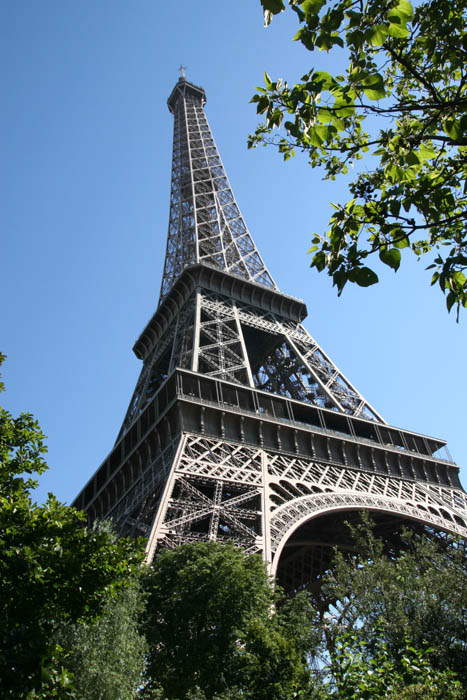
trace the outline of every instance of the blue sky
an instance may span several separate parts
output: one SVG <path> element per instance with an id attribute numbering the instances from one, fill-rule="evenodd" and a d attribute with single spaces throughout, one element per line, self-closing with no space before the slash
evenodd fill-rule
<path id="1" fill-rule="evenodd" d="M 157 305 L 167 231 L 173 119 L 165 105 L 183 62 L 189 79 L 207 90 L 206 112 L 241 210 L 265 262 L 282 290 L 305 300 L 309 312 L 306 327 L 360 392 L 391 424 L 446 439 L 455 462 L 466 466 L 467 316 L 458 324 L 447 314 L 439 291 L 430 288 L 425 266 L 408 257 L 397 274 L 379 269 L 382 284 L 367 290 L 349 287 L 339 299 L 327 277 L 310 270 L 307 252 L 313 232 L 324 232 L 331 210 L 329 202 L 346 201 L 346 182 L 325 183 L 300 154 L 287 164 L 271 148 L 247 151 L 246 140 L 258 120 L 249 100 L 265 71 L 293 82 L 311 66 L 311 55 L 291 39 L 296 30 L 294 14 L 286 12 L 264 30 L 259 0 L 159 2 L 155 0 L 22 0 L 4 4 L 1 43 L 3 111 L 0 137 L 2 158 L 0 288 L 1 298 L 0 349 L 9 356 L 3 371 L 7 389 L 1 403 L 15 414 L 22 410 L 33 412 L 48 437 L 50 471 L 40 479 L 39 500 L 50 490 L 69 503 L 113 446 L 141 367 L 130 349 Z M 317 56 L 321 68 L 334 66 L 326 54 Z"/>

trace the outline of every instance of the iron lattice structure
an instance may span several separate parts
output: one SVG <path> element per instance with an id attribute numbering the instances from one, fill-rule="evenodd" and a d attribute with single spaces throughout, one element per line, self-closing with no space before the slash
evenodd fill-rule
<path id="1" fill-rule="evenodd" d="M 197 540 L 232 540 L 251 552 L 260 552 L 287 588 L 296 588 L 316 578 L 328 562 L 330 548 L 342 538 L 342 512 L 371 509 L 387 536 L 403 521 L 412 521 L 467 537 L 467 498 L 459 482 L 458 467 L 442 451 L 446 442 L 389 426 L 338 369 L 302 325 L 307 310 L 303 302 L 280 292 L 259 254 L 236 203 L 204 112 L 205 92 L 181 76 L 167 102 L 174 117 L 174 133 L 169 228 L 159 306 L 133 348 L 144 364 L 115 446 L 73 504 L 85 510 L 90 520 L 112 517 L 120 533 L 148 537 L 148 561 L 159 548 Z"/>

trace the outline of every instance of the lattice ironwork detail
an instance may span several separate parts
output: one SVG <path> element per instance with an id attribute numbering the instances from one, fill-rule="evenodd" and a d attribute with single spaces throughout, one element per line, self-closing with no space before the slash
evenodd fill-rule
<path id="1" fill-rule="evenodd" d="M 177 278 L 187 266 L 201 262 L 272 288 L 276 286 L 261 257 L 251 237 L 235 199 L 204 112 L 204 106 L 206 99 L 204 91 L 181 78 L 169 99 L 169 107 L 174 116 L 174 134 L 168 238 L 161 290 L 160 301 L 167 295 Z"/>
<path id="2" fill-rule="evenodd" d="M 214 308 L 210 300 L 204 294 L 200 296 L 200 310 L 199 333 L 198 356 L 194 358 L 194 367 L 201 373 L 238 383 L 252 386 L 251 372 L 245 350 L 244 339 L 234 303 L 225 304 L 220 308 Z"/>
<path id="3" fill-rule="evenodd" d="M 197 539 L 230 539 L 244 546 L 256 547 L 264 552 L 268 538 L 271 558 L 276 566 L 284 543 L 299 525 L 314 517 L 337 510 L 364 509 L 387 513 L 432 525 L 436 528 L 467 537 L 467 495 L 459 490 L 378 474 L 323 464 L 318 461 L 294 458 L 289 455 L 224 440 L 216 440 L 203 436 L 188 434 L 172 468 L 171 481 L 168 485 L 165 509 L 159 513 L 159 519 L 153 527 L 148 549 L 151 558 L 158 546 L 166 546 L 167 537 L 170 542 Z"/>
<path id="4" fill-rule="evenodd" d="M 149 533 L 149 529 L 158 506 L 162 489 L 165 485 L 171 470 L 176 450 L 179 440 L 175 439 L 164 450 L 160 452 L 138 476 L 133 478 L 134 482 L 131 487 L 110 511 L 106 516 L 113 520 L 117 530 L 124 531 L 126 522 L 131 519 L 138 523 L 138 528 L 146 537 Z M 96 513 L 96 518 L 101 514 Z"/>
<path id="5" fill-rule="evenodd" d="M 382 418 L 338 369 L 317 343 L 301 324 L 293 324 L 272 313 L 268 313 L 241 302 L 237 307 L 238 319 L 242 327 L 256 329 L 270 336 L 248 335 L 247 330 L 243 332 L 249 352 L 249 361 L 255 386 L 260 389 L 338 411 L 385 423 Z M 233 317 L 232 305 L 229 300 L 218 295 L 210 295 L 203 302 L 204 307 L 221 318 Z M 264 350 L 262 355 L 258 354 L 257 347 L 260 340 Z M 250 344 L 247 337 L 251 337 Z"/>
<path id="6" fill-rule="evenodd" d="M 283 540 L 288 537 L 297 524 L 325 512 L 358 508 L 389 512 L 430 524 L 439 529 L 446 530 L 467 537 L 467 495 L 459 490 L 392 477 L 325 465 L 312 461 L 291 458 L 284 455 L 273 455 L 268 458 L 268 469 L 271 476 L 270 488 L 271 496 L 271 547 L 274 552 Z"/>
<path id="7" fill-rule="evenodd" d="M 174 322 L 169 328 L 145 361 L 122 426 L 118 438 L 129 428 L 136 418 L 144 409 L 171 372 L 177 367 L 191 369 L 194 335 L 195 297 L 187 301 Z"/>
<path id="8" fill-rule="evenodd" d="M 190 434 L 183 439 L 183 445 L 173 466 L 172 473 L 167 485 L 165 502 L 156 519 L 149 542 L 150 557 L 158 546 L 176 542 L 213 539 L 223 541 L 232 541 L 252 551 L 261 551 L 263 547 L 261 531 L 261 457 L 257 450 L 220 441 L 215 441 Z"/>

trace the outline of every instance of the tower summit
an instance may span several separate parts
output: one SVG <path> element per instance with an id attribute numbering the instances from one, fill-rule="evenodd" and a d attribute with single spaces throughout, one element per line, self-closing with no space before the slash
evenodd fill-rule
<path id="1" fill-rule="evenodd" d="M 239 210 L 204 112 L 206 93 L 182 74 L 167 101 L 174 123 L 169 224 L 166 253 L 158 307 L 132 349 L 144 365 L 114 448 L 72 504 L 86 512 L 90 521 L 111 517 L 120 533 L 148 537 L 147 556 L 150 561 L 159 547 L 173 547 L 183 542 L 209 539 L 234 541 L 250 552 L 260 552 L 287 589 L 310 583 L 329 562 L 333 545 L 341 544 L 343 519 L 352 511 L 370 509 L 384 537 L 408 519 L 467 537 L 467 498 L 460 484 L 457 465 L 442 452 L 446 442 L 389 426 L 342 374 L 301 324 L 307 314 L 304 302 L 280 292 L 259 253 Z"/>
<path id="2" fill-rule="evenodd" d="M 272 288 L 277 289 L 259 254 L 246 226 L 234 197 L 204 112 L 206 97 L 203 89 L 190 83 L 182 75 L 168 99 L 168 107 L 174 118 L 173 156 L 168 241 L 160 297 L 161 301 L 168 294 L 176 279 L 187 266 L 200 263 L 211 266 Z"/>

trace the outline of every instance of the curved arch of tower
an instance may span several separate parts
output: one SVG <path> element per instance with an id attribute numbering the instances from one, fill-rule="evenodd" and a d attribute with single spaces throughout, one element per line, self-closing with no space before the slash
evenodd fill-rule
<path id="1" fill-rule="evenodd" d="M 144 364 L 115 446 L 72 504 L 86 511 L 90 521 L 111 517 L 122 535 L 146 535 L 149 562 L 160 547 L 173 547 L 188 541 L 207 540 L 234 541 L 249 552 L 259 552 L 289 588 L 307 584 L 326 565 L 331 547 L 344 545 L 343 516 L 361 509 L 372 511 L 384 538 L 401 522 L 419 523 L 467 538 L 467 498 L 459 480 L 459 469 L 444 451 L 445 441 L 389 426 L 335 365 L 302 325 L 307 313 L 304 302 L 279 291 L 254 244 L 235 199 L 204 112 L 206 92 L 181 76 L 167 102 L 174 119 L 174 134 L 168 239 L 158 308 L 132 349 Z"/>

